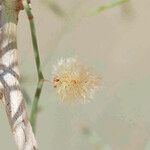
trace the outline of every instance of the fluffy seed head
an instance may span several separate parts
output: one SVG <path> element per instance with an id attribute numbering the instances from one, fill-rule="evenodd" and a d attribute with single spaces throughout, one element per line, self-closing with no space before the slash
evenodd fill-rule
<path id="1" fill-rule="evenodd" d="M 74 58 L 68 58 L 66 59 L 62 59 L 58 60 L 58 62 L 54 67 L 52 81 L 53 86 L 56 90 L 58 96 L 64 103 L 64 101 L 71 102 L 75 102 L 77 101 L 84 102 L 93 97 L 93 95 L 98 86 L 100 82 L 100 76 L 97 74 L 91 69 L 84 64 L 78 60 Z"/>

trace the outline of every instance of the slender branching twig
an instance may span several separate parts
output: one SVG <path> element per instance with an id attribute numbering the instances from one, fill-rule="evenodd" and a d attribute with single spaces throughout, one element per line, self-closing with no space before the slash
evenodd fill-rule
<path id="1" fill-rule="evenodd" d="M 42 89 L 43 85 L 44 77 L 42 72 L 41 65 L 39 50 L 37 40 L 36 31 L 34 21 L 33 15 L 31 11 L 30 4 L 29 6 L 28 0 L 24 0 L 23 2 L 24 6 L 24 8 L 28 17 L 29 20 L 31 33 L 33 46 L 35 59 L 36 65 L 38 76 L 38 84 L 36 90 L 34 99 L 31 112 L 30 119 L 31 124 L 34 132 L 35 132 L 36 120 L 38 109 L 38 104 Z"/>
<path id="2" fill-rule="evenodd" d="M 113 1 L 104 5 L 100 6 L 95 10 L 89 13 L 88 16 L 91 16 L 96 15 L 104 11 L 112 8 L 125 3 L 129 1 L 130 0 L 113 0 Z"/>

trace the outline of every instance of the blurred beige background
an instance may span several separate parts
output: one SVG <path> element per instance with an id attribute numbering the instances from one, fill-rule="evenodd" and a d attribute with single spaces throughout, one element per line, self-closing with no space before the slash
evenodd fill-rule
<path id="1" fill-rule="evenodd" d="M 99 91 L 91 102 L 83 105 L 79 104 L 72 105 L 60 104 L 51 86 L 46 83 L 44 86 L 40 101 L 41 112 L 38 117 L 37 138 L 39 144 L 40 150 L 150 150 L 150 73 L 150 0 L 131 0 L 130 2 L 105 11 L 97 15 L 88 17 L 85 15 L 90 11 L 110 1 L 108 0 L 54 0 L 62 9 L 63 15 L 61 15 L 53 9 L 52 5 L 48 6 L 46 2 L 41 0 L 36 0 L 32 2 L 33 11 L 35 18 L 39 44 L 43 67 L 45 77 L 50 79 L 52 66 L 59 57 L 70 57 L 77 56 L 96 69 L 103 77 L 101 89 Z M 18 27 L 18 47 L 20 51 L 20 67 L 23 77 L 22 86 L 28 93 L 30 99 L 33 99 L 37 79 L 29 27 L 28 21 L 24 12 L 21 12 Z M 0 134 L 0 143 L 1 149 L 8 150 L 15 150 L 16 146 L 11 135 L 10 130 L 4 110 L 1 103 L 0 113 L 1 117 Z"/>

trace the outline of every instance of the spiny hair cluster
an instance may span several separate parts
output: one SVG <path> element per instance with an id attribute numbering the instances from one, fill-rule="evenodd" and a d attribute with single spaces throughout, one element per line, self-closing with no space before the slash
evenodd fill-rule
<path id="1" fill-rule="evenodd" d="M 56 90 L 56 92 L 60 100 L 70 102 L 75 102 L 77 101 L 84 102 L 92 98 L 95 91 L 98 87 L 99 86 L 101 77 L 86 65 L 77 59 L 75 58 L 64 58 L 66 59 L 60 58 L 57 63 L 54 67 L 52 75 L 52 82 L 53 86 Z"/>

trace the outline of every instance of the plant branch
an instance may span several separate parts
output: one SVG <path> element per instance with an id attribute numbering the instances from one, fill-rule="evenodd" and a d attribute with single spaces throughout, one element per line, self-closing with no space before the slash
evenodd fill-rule
<path id="1" fill-rule="evenodd" d="M 130 0 L 113 0 L 113 1 L 107 4 L 103 5 L 99 7 L 95 10 L 89 13 L 88 16 L 91 16 L 96 15 L 106 10 L 113 8 L 117 6 L 125 3 L 129 1 Z"/>
<path id="2" fill-rule="evenodd" d="M 30 120 L 34 133 L 35 131 L 36 125 L 36 121 L 38 110 L 38 104 L 42 89 L 43 85 L 43 81 L 44 77 L 42 72 L 41 65 L 39 50 L 37 40 L 37 38 L 35 26 L 33 14 L 32 14 L 30 6 L 28 2 L 28 0 L 24 0 L 23 2 L 24 8 L 25 10 L 29 20 L 31 33 L 32 41 L 34 52 L 35 59 L 37 71 L 38 77 L 38 82 L 35 94 L 34 100 L 32 106 L 31 114 L 30 116 Z"/>

